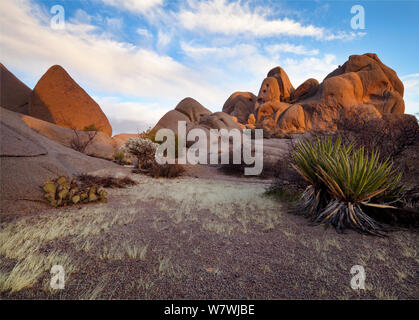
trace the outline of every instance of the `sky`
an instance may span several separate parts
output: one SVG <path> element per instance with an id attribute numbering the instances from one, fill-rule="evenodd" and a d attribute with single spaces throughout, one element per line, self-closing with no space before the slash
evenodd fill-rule
<path id="1" fill-rule="evenodd" d="M 308 78 L 315 78 L 320 82 L 339 65 L 343 64 L 351 54 L 376 53 L 383 63 L 395 70 L 405 86 L 406 113 L 419 113 L 419 1 L 319 1 L 301 0 L 297 1 L 195 0 L 177 1 L 159 0 L 0 0 L 0 61 L 31 89 L 51 65 L 59 64 L 97 101 L 109 119 L 115 133 L 141 131 L 153 125 L 183 98 L 192 97 L 212 111 L 220 111 L 226 99 L 235 91 L 250 91 L 257 94 L 262 81 L 269 70 L 276 66 L 284 68 L 295 88 Z"/>

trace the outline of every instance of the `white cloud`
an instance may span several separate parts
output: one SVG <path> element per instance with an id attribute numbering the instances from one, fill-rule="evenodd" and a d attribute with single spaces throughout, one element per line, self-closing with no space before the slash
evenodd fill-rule
<path id="1" fill-rule="evenodd" d="M 88 24 L 78 25 L 67 22 L 65 30 L 54 30 L 49 27 L 49 18 L 36 6 L 27 1 L 16 2 L 9 0 L 1 0 L 0 5 L 0 23 L 3 31 L 0 40 L 3 63 L 7 66 L 38 79 L 52 64 L 61 64 L 87 91 L 102 92 L 117 95 L 124 95 L 142 98 L 147 97 L 154 98 L 158 97 L 172 107 L 177 102 L 186 96 L 193 94 L 196 99 L 207 105 L 216 105 L 223 95 L 221 90 L 202 79 L 200 73 L 181 64 L 170 57 L 128 43 L 111 40 L 108 34 L 97 34 L 97 28 Z"/>
<path id="2" fill-rule="evenodd" d="M 118 18 L 114 18 L 106 17 L 105 20 L 107 26 L 113 30 L 121 30 L 123 26 L 123 22 L 122 19 Z"/>
<path id="3" fill-rule="evenodd" d="M 136 30 L 137 34 L 138 34 L 146 38 L 152 38 L 152 34 L 146 29 L 142 28 L 139 28 Z"/>
<path id="4" fill-rule="evenodd" d="M 170 34 L 164 32 L 160 30 L 158 31 L 157 40 L 157 44 L 156 44 L 158 49 L 161 50 L 162 50 L 166 47 L 167 47 L 170 42 L 171 42 L 171 38 Z"/>
<path id="5" fill-rule="evenodd" d="M 357 38 L 361 38 L 367 35 L 367 33 L 365 32 L 347 32 L 339 31 L 337 34 L 329 33 L 324 37 L 324 40 L 330 41 L 331 40 L 345 40 L 349 41 L 353 40 Z"/>
<path id="6" fill-rule="evenodd" d="M 293 53 L 299 55 L 317 55 L 320 51 L 316 49 L 310 50 L 306 48 L 302 45 L 295 45 L 288 43 L 279 43 L 281 44 L 270 45 L 265 47 L 265 49 L 273 54 L 274 53 L 280 52 Z"/>
<path id="7" fill-rule="evenodd" d="M 186 55 L 194 60 L 196 64 L 196 68 L 200 68 L 203 77 L 209 79 L 223 87 L 227 97 L 234 91 L 255 91 L 259 90 L 260 83 L 271 68 L 275 67 L 277 62 L 275 57 L 265 55 L 261 53 L 257 46 L 249 44 L 242 44 L 230 46 L 214 47 L 209 47 L 196 45 L 189 43 L 181 42 L 181 48 Z"/>
<path id="8" fill-rule="evenodd" d="M 81 9 L 77 9 L 72 20 L 73 23 L 78 24 L 88 24 L 91 22 L 92 18 L 87 12 Z"/>
<path id="9" fill-rule="evenodd" d="M 211 32 L 229 35 L 246 34 L 251 34 L 257 36 L 289 35 L 296 36 L 309 36 L 322 37 L 324 33 L 324 28 L 308 25 L 304 26 L 299 23 L 289 18 L 268 20 L 269 10 L 258 8 L 252 11 L 247 4 L 244 4 L 240 1 L 228 3 L 224 0 L 213 0 L 200 2 L 194 1 L 190 1 L 190 8 L 181 10 L 178 15 L 178 19 L 182 26 L 189 30 L 204 29 Z"/>
<path id="10" fill-rule="evenodd" d="M 196 60 L 202 67 L 206 77 L 211 71 L 211 67 L 206 68 L 204 62 L 210 59 L 214 64 L 219 63 L 223 63 L 223 75 L 215 74 L 220 80 L 225 78 L 229 79 L 229 73 L 233 73 L 235 77 L 234 85 L 236 86 L 234 90 L 248 90 L 253 92 L 257 92 L 261 82 L 267 74 L 269 70 L 279 65 L 286 71 L 292 84 L 296 87 L 309 78 L 314 78 L 321 82 L 325 76 L 337 68 L 336 57 L 331 54 L 326 54 L 321 57 L 287 58 L 282 60 L 275 50 L 270 51 L 265 49 L 266 53 L 262 53 L 255 45 L 244 44 L 228 47 L 209 47 L 193 45 L 189 43 L 181 42 L 181 48 L 188 56 Z M 239 74 L 244 74 L 249 81 L 240 77 Z M 303 48 L 299 48 L 296 50 L 303 50 Z M 248 86 L 253 84 L 253 88 Z"/>
<path id="11" fill-rule="evenodd" d="M 416 74 L 411 74 L 401 77 L 400 77 L 403 82 L 405 90 L 404 93 L 405 106 L 406 108 L 405 112 L 411 114 L 419 114 L 419 73 L 414 73 Z"/>
<path id="12" fill-rule="evenodd" d="M 318 56 L 318 51 L 289 43 L 279 44 L 270 51 L 255 42 L 236 44 L 218 42 L 213 45 L 198 45 L 193 41 L 180 41 L 180 47 L 185 56 L 181 63 L 168 56 L 146 48 L 116 40 L 102 28 L 90 24 L 101 17 L 91 17 L 85 12 L 79 12 L 74 20 L 66 21 L 66 29 L 58 31 L 49 27 L 49 14 L 27 0 L 17 2 L 10 0 L 1 0 L 0 5 L 0 17 L 1 33 L 0 42 L 2 61 L 6 66 L 36 81 L 53 64 L 61 64 L 86 91 L 99 97 L 108 96 L 97 100 L 112 123 L 120 128 L 114 132 L 123 132 L 122 121 L 130 122 L 134 128 L 138 122 L 139 126 L 153 126 L 165 112 L 172 108 L 184 97 L 191 96 L 213 111 L 221 110 L 223 103 L 232 92 L 240 90 L 258 92 L 261 82 L 271 68 L 279 65 L 285 69 L 295 87 L 311 76 L 320 81 L 330 72 L 336 68 L 335 56 L 331 55 Z M 176 29 L 159 28 L 156 38 L 156 47 L 160 50 L 177 40 L 170 37 L 176 36 Z M 136 32 L 145 38 L 139 40 L 147 43 L 153 36 L 148 29 L 140 28 Z M 279 52 L 292 52 L 298 55 L 293 59 L 280 59 Z M 248 7 L 244 6 L 243 12 L 262 16 L 258 10 L 250 12 Z M 231 6 L 223 1 L 211 2 Z M 239 5 L 233 2 L 233 7 Z"/>
<path id="13" fill-rule="evenodd" d="M 108 5 L 113 6 L 117 8 L 130 11 L 136 13 L 144 13 L 153 8 L 162 4 L 164 0 L 100 0 L 104 3 Z"/>
<path id="14" fill-rule="evenodd" d="M 282 66 L 287 73 L 291 81 L 295 88 L 309 78 L 314 78 L 320 82 L 331 72 L 339 66 L 336 63 L 336 57 L 331 54 L 325 54 L 322 58 L 312 57 L 306 57 L 302 59 L 293 59 L 289 58 L 284 60 L 281 66 Z"/>
<path id="15" fill-rule="evenodd" d="M 149 127 L 153 127 L 164 114 L 172 108 L 160 108 L 157 103 L 146 103 L 135 101 L 121 101 L 121 99 L 114 97 L 93 97 L 99 104 L 111 123 L 114 134 L 126 132 L 134 133 L 141 131 Z"/>
<path id="16" fill-rule="evenodd" d="M 351 40 L 365 35 L 365 33 L 357 32 L 359 33 L 339 31 L 337 34 L 324 28 L 310 24 L 303 25 L 299 22 L 289 18 L 280 18 L 272 19 L 272 13 L 270 9 L 265 7 L 257 7 L 252 10 L 247 2 L 239 1 L 228 2 L 224 0 L 201 1 L 193 0 L 189 0 L 189 8 L 183 8 L 180 12 L 176 14 L 179 24 L 184 28 L 194 31 L 206 31 L 212 33 L 227 35 L 248 35 L 257 37 L 284 36 L 306 36 L 324 40 Z"/>

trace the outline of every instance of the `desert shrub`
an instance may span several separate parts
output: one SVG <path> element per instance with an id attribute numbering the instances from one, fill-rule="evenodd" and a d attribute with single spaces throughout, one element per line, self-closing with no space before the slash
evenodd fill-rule
<path id="1" fill-rule="evenodd" d="M 113 161 L 120 165 L 131 165 L 131 159 L 127 158 L 125 153 L 124 150 L 125 149 L 120 149 L 120 150 L 114 153 L 113 157 Z"/>
<path id="2" fill-rule="evenodd" d="M 257 129 L 262 129 L 263 131 L 263 137 L 266 139 L 276 138 L 279 139 L 292 139 L 292 136 L 293 132 L 286 132 L 275 125 L 276 126 L 268 126 L 262 125 L 264 124 L 260 122 L 255 125 L 256 130 Z"/>
<path id="3" fill-rule="evenodd" d="M 157 178 L 160 177 L 170 178 L 174 178 L 179 176 L 185 171 L 183 166 L 179 164 L 163 164 L 163 165 L 156 163 L 154 163 L 152 167 L 150 169 L 148 173 L 153 177 Z"/>
<path id="4" fill-rule="evenodd" d="M 114 153 L 113 157 L 114 161 L 118 163 L 118 164 L 122 164 L 125 157 L 125 155 L 123 151 L 118 151 Z"/>
<path id="5" fill-rule="evenodd" d="M 370 119 L 360 116 L 355 116 L 339 120 L 337 125 L 339 132 L 338 134 L 344 138 L 346 143 L 351 143 L 357 147 L 363 147 L 366 151 L 371 152 L 375 150 L 379 151 L 382 158 L 394 157 L 400 154 L 407 147 L 415 143 L 419 138 L 419 128 L 417 120 L 414 116 L 404 114 L 402 115 L 385 115 L 381 118 L 374 119 Z"/>
<path id="6" fill-rule="evenodd" d="M 148 169 L 152 166 L 155 161 L 155 155 L 158 145 L 150 140 L 139 137 L 134 139 L 132 138 L 128 139 L 125 145 L 125 150 L 137 158 L 138 162 L 138 169 Z"/>
<path id="7" fill-rule="evenodd" d="M 84 127 L 83 130 L 83 131 L 87 132 L 92 131 L 96 131 L 96 132 L 100 130 L 96 127 L 96 125 L 95 124 L 91 124 L 89 125 Z"/>
<path id="8" fill-rule="evenodd" d="M 309 184 L 301 197 L 301 211 L 318 223 L 331 223 L 339 232 L 346 228 L 352 228 L 360 232 L 369 234 L 382 235 L 383 227 L 366 213 L 369 207 L 377 209 L 394 208 L 390 204 L 398 200 L 402 190 L 400 183 L 401 175 L 392 168 L 392 164 L 388 159 L 380 161 L 378 152 L 367 153 L 363 148 L 354 148 L 352 144 L 345 145 L 339 136 L 335 141 L 330 137 L 318 137 L 315 141 L 303 140 L 297 144 L 293 156 L 295 163 L 294 168 Z"/>
<path id="9" fill-rule="evenodd" d="M 165 141 L 156 141 L 156 131 L 155 131 L 150 128 L 149 128 L 138 135 L 140 136 L 138 137 L 145 139 L 147 139 L 157 144 L 161 144 Z M 179 138 L 177 134 L 175 134 L 175 157 L 177 158 L 180 156 L 179 151 L 180 153 L 179 147 L 179 143 L 182 144 L 182 141 L 179 141 Z"/>
<path id="10" fill-rule="evenodd" d="M 89 144 L 93 141 L 97 134 L 99 129 L 93 124 L 88 125 L 90 126 L 85 126 L 83 130 L 86 134 L 87 136 L 80 135 L 79 131 L 74 128 L 72 128 L 74 135 L 71 141 L 71 148 L 79 152 L 84 153 Z"/>
<path id="11" fill-rule="evenodd" d="M 158 145 L 158 144 L 148 139 L 142 138 L 140 133 L 140 138 L 134 139 L 130 138 L 127 142 L 125 148 L 128 152 L 137 157 L 138 161 L 138 170 L 134 170 L 134 172 L 139 172 L 143 173 L 148 174 L 153 177 L 161 177 L 172 178 L 180 176 L 184 171 L 184 166 L 177 164 L 161 164 L 157 163 L 155 159 L 155 155 Z"/>

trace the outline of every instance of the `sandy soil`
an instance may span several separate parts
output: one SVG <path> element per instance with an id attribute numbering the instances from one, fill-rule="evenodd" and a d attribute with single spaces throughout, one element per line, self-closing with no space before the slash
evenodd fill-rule
<path id="1" fill-rule="evenodd" d="M 188 170 L 188 176 L 172 180 L 154 179 L 141 175 L 130 175 L 140 183 L 128 189 L 109 189 L 109 203 L 78 206 L 50 210 L 1 223 L 0 235 L 0 297 L 4 299 L 17 298 L 88 299 L 218 299 L 295 299 L 394 299 L 419 298 L 418 285 L 418 258 L 417 254 L 418 232 L 406 231 L 392 232 L 388 238 L 377 238 L 350 232 L 342 235 L 321 226 L 310 226 L 304 218 L 287 212 L 286 205 L 264 194 L 270 180 L 246 179 L 223 175 L 214 168 L 196 168 Z M 52 290 L 49 285 L 51 277 L 50 270 L 53 264 L 63 264 L 66 274 L 65 290 Z M 351 275 L 350 270 L 353 265 L 363 265 L 366 273 L 365 290 L 353 290 L 350 286 Z"/>

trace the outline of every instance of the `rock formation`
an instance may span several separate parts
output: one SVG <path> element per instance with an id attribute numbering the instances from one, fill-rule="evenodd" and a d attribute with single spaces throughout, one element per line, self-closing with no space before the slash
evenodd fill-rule
<path id="1" fill-rule="evenodd" d="M 232 128 L 241 129 L 238 123 L 234 121 L 232 116 L 224 112 L 219 112 L 213 113 L 204 107 L 197 101 L 192 98 L 188 97 L 179 102 L 175 109 L 168 112 L 161 118 L 152 130 L 156 131 L 163 128 L 170 129 L 177 134 L 178 130 L 178 121 L 186 121 L 187 132 L 193 128 L 212 129 L 234 129 Z"/>
<path id="2" fill-rule="evenodd" d="M 254 112 L 254 110 L 257 98 L 253 93 L 249 92 L 235 92 L 230 96 L 224 104 L 222 111 L 235 117 L 241 123 L 246 123 L 250 114 Z"/>
<path id="3" fill-rule="evenodd" d="M 51 122 L 64 127 L 75 129 L 82 130 L 87 126 L 94 125 L 101 131 L 111 136 L 112 129 L 105 115 L 99 106 L 70 76 L 61 66 L 55 65 L 50 68 L 41 78 L 36 85 L 30 97 L 29 102 L 28 114 L 42 120 Z"/>
<path id="4" fill-rule="evenodd" d="M 28 101 L 32 90 L 28 87 L 10 72 L 4 65 L 0 63 L 0 105 L 4 108 L 6 108 L 12 111 L 17 112 L 24 114 L 28 114 Z"/>
<path id="5" fill-rule="evenodd" d="M 280 101 L 283 101 L 288 102 L 294 91 L 294 88 L 291 83 L 288 76 L 284 70 L 280 67 L 279 66 L 272 69 L 268 72 L 267 77 L 274 77 L 277 81 L 280 92 Z"/>
<path id="6" fill-rule="evenodd" d="M 308 98 L 315 94 L 318 88 L 319 84 L 319 83 L 316 79 L 310 78 L 304 82 L 295 90 L 291 96 L 291 102 Z"/>
<path id="7" fill-rule="evenodd" d="M 116 172 L 121 167 L 109 161 L 91 157 L 66 147 L 39 134 L 30 128 L 22 118 L 21 114 L 0 107 L 0 132 L 1 142 L 0 155 L 1 183 L 0 206 L 2 213 L 36 212 L 43 208 L 47 205 L 39 201 L 43 196 L 41 186 L 47 178 L 64 175 L 70 176 L 107 169 Z"/>
<path id="8" fill-rule="evenodd" d="M 29 116 L 23 115 L 21 118 L 27 126 L 43 136 L 49 139 L 69 148 L 74 148 L 73 144 L 77 143 L 84 146 L 85 142 L 87 146 L 83 153 L 94 157 L 112 160 L 115 153 L 118 149 L 115 139 L 102 132 L 90 133 L 83 130 L 74 130 L 66 128 Z M 87 144 L 89 138 L 89 134 L 94 134 L 93 140 Z"/>
<path id="9" fill-rule="evenodd" d="M 284 70 L 280 66 L 268 71 L 268 77 L 264 79 L 252 111 L 251 107 L 241 109 L 241 114 L 236 111 L 237 107 L 232 103 L 234 94 L 226 101 L 223 110 L 228 113 L 237 117 L 239 123 L 246 126 L 248 117 L 253 113 L 256 118 L 256 126 L 265 128 L 270 130 L 274 129 L 283 133 L 292 132 L 299 133 L 312 130 L 336 130 L 337 123 L 343 119 L 357 117 L 367 119 L 380 118 L 385 114 L 404 114 L 403 84 L 397 76 L 396 72 L 382 63 L 376 54 L 367 53 L 362 55 L 352 55 L 347 62 L 329 74 L 320 85 L 316 79 L 308 79 L 295 90 Z M 242 110 L 249 110 L 247 114 Z"/>

